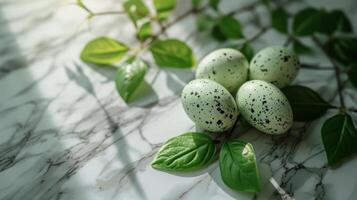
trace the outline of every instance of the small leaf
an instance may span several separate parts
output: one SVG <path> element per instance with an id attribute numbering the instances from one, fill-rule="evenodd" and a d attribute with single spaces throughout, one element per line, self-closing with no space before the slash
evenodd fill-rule
<path id="1" fill-rule="evenodd" d="M 310 121 L 318 118 L 324 114 L 329 108 L 332 108 L 332 106 L 318 95 L 316 92 L 309 88 L 302 86 L 296 85 L 288 86 L 282 89 L 282 91 L 288 99 L 293 111 L 294 120 L 299 121 Z"/>
<path id="2" fill-rule="evenodd" d="M 218 6 L 220 2 L 220 0 L 209 0 L 209 6 L 215 10 L 218 10 Z"/>
<path id="3" fill-rule="evenodd" d="M 357 52 L 357 38 L 351 37 L 345 37 L 341 36 L 343 37 L 337 37 L 328 43 L 328 51 L 329 55 L 346 66 L 353 63 L 357 62 L 357 56 L 356 58 Z"/>
<path id="4" fill-rule="evenodd" d="M 212 140 L 209 136 L 203 133 L 190 132 L 170 139 L 164 144 L 156 155 L 153 161 L 152 160 L 151 166 L 156 169 L 170 171 L 181 172 L 185 172 L 198 170 L 202 169 L 210 164 L 215 160 L 216 156 L 216 149 L 215 145 Z"/>
<path id="5" fill-rule="evenodd" d="M 349 79 L 353 86 L 354 85 L 357 89 L 357 63 L 355 63 L 351 64 L 348 68 L 348 72 L 347 72 Z"/>
<path id="6" fill-rule="evenodd" d="M 321 132 L 322 139 L 329 165 L 334 165 L 340 162 L 344 159 L 357 152 L 357 131 L 350 116 L 347 114 L 338 114 L 326 120 L 322 127 Z"/>
<path id="7" fill-rule="evenodd" d="M 128 14 L 130 18 L 134 23 L 136 27 L 136 24 L 137 20 L 141 19 L 149 15 L 149 11 L 146 5 L 140 0 L 125 0 L 123 4 L 124 9 L 127 14 Z"/>
<path id="8" fill-rule="evenodd" d="M 117 90 L 121 97 L 127 102 L 129 101 L 131 96 L 141 83 L 143 80 L 147 70 L 147 64 L 140 60 L 135 60 L 130 63 L 126 63 L 118 69 L 116 74 L 115 81 Z"/>
<path id="9" fill-rule="evenodd" d="M 82 51 L 80 56 L 83 61 L 92 63 L 97 64 L 110 64 L 120 60 L 126 53 L 128 51 L 128 47 L 124 44 L 111 38 L 105 37 L 99 37 L 87 43 Z"/>
<path id="10" fill-rule="evenodd" d="M 176 3 L 176 0 L 154 0 L 154 6 L 156 10 L 157 14 L 160 20 L 161 19 L 166 19 L 170 13 L 175 7 Z"/>
<path id="11" fill-rule="evenodd" d="M 293 44 L 294 53 L 295 52 L 298 54 L 309 54 L 313 52 L 313 50 L 309 47 L 307 46 L 297 39 L 294 39 Z"/>
<path id="12" fill-rule="evenodd" d="M 234 17 L 230 16 L 224 16 L 219 19 L 218 24 L 219 29 L 226 38 L 237 39 L 243 38 L 244 37 L 242 31 L 240 23 Z"/>
<path id="13" fill-rule="evenodd" d="M 302 10 L 296 14 L 293 20 L 293 31 L 295 35 L 300 36 L 307 36 L 312 34 L 321 29 L 320 28 L 320 27 L 323 16 L 323 12 L 314 8 L 307 8 L 303 10 Z"/>
<path id="14" fill-rule="evenodd" d="M 227 38 L 224 34 L 223 34 L 218 26 L 219 25 L 214 25 L 216 26 L 213 26 L 211 33 L 212 37 L 216 40 L 222 42 L 228 39 Z"/>
<path id="15" fill-rule="evenodd" d="M 219 163 L 221 175 L 223 182 L 228 186 L 233 189 L 238 191 L 249 192 L 257 192 L 261 190 L 259 173 L 257 165 L 254 151 L 253 146 L 249 143 L 235 139 L 233 139 L 223 144 L 221 148 L 219 159 Z"/>
<path id="16" fill-rule="evenodd" d="M 278 31 L 282 33 L 288 33 L 288 19 L 289 17 L 287 13 L 282 7 L 279 7 L 272 11 L 271 16 L 271 22 L 273 27 Z"/>
<path id="17" fill-rule="evenodd" d="M 144 41 L 152 35 L 152 29 L 151 22 L 147 22 L 143 24 L 139 29 L 137 35 L 139 39 L 139 40 Z"/>
<path id="18" fill-rule="evenodd" d="M 212 28 L 214 24 L 214 20 L 213 17 L 207 14 L 201 14 L 203 15 L 199 15 L 196 20 L 197 30 L 200 32 L 208 30 Z"/>
<path id="19" fill-rule="evenodd" d="M 150 46 L 150 50 L 153 56 L 155 61 L 159 66 L 164 67 L 187 68 L 189 68 L 193 66 L 195 61 L 193 53 L 190 47 L 185 44 L 184 42 L 174 39 L 170 39 L 166 40 L 159 40 L 155 42 Z"/>
<path id="20" fill-rule="evenodd" d="M 202 2 L 202 0 L 193 0 L 191 1 L 192 3 L 193 8 L 199 8 Z"/>
<path id="21" fill-rule="evenodd" d="M 253 58 L 254 54 L 254 50 L 249 43 L 244 43 L 240 49 L 239 49 L 248 60 L 249 61 Z"/>

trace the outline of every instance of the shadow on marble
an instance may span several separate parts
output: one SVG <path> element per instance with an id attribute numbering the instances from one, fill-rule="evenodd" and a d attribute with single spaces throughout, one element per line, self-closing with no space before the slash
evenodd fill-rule
<path id="1" fill-rule="evenodd" d="M 57 97 L 45 97 L 36 85 L 37 81 L 31 74 L 32 73 L 28 66 L 33 64 L 21 54 L 22 50 L 17 43 L 17 37 L 10 30 L 7 26 L 7 20 L 0 11 L 0 19 L 1 27 L 0 32 L 1 48 L 0 53 L 1 57 L 0 64 L 0 81 L 11 76 L 16 76 L 15 82 L 7 81 L 7 85 L 8 91 L 1 93 L 8 99 L 1 99 L 0 104 L 0 116 L 7 116 L 0 120 L 1 135 L 0 152 L 0 199 L 11 199 L 15 200 L 30 199 L 58 199 L 66 197 L 61 187 L 69 180 L 80 188 L 82 185 L 81 181 L 73 178 L 78 165 L 71 162 L 73 158 L 70 152 L 63 145 L 59 140 L 57 126 L 48 110 L 52 102 Z M 85 193 L 77 194 L 80 199 L 90 199 Z M 40 158 L 39 155 L 40 151 L 44 152 Z M 32 84 L 32 87 L 28 87 L 28 83 Z"/>
<path id="2" fill-rule="evenodd" d="M 180 95 L 181 91 L 185 85 L 189 82 L 194 79 L 194 74 L 196 73 L 192 70 L 188 69 L 187 70 L 168 68 L 163 68 L 162 70 L 167 76 L 167 78 L 166 83 L 168 88 L 174 93 Z"/>

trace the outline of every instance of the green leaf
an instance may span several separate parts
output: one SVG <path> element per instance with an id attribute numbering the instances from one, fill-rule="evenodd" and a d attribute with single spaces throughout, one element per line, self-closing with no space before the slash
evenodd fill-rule
<path id="1" fill-rule="evenodd" d="M 309 54 L 313 52 L 313 50 L 309 47 L 307 46 L 297 39 L 294 39 L 293 44 L 294 53 L 295 52 L 298 54 Z"/>
<path id="2" fill-rule="evenodd" d="M 170 13 L 175 7 L 176 3 L 176 0 L 154 0 L 154 6 L 156 10 L 157 14 L 160 20 L 161 19 L 166 19 Z"/>
<path id="3" fill-rule="evenodd" d="M 282 7 L 279 7 L 272 11 L 271 16 L 271 22 L 273 27 L 278 31 L 282 33 L 288 33 L 288 19 L 289 17 L 287 13 Z"/>
<path id="4" fill-rule="evenodd" d="M 105 37 L 100 37 L 93 40 L 86 44 L 82 51 L 80 56 L 83 61 L 96 64 L 110 64 L 120 60 L 127 52 L 128 51 L 128 47 L 124 44 L 111 38 Z"/>
<path id="5" fill-rule="evenodd" d="M 190 132 L 170 139 L 164 144 L 156 155 L 154 159 L 151 164 L 152 167 L 156 169 L 170 171 L 181 172 L 185 172 L 198 170 L 202 169 L 212 163 L 216 158 L 216 149 L 215 145 L 212 140 L 209 136 L 203 133 Z"/>
<path id="6" fill-rule="evenodd" d="M 209 0 L 209 6 L 215 10 L 218 10 L 218 6 L 220 2 L 220 0 Z"/>
<path id="7" fill-rule="evenodd" d="M 218 24 L 219 29 L 223 35 L 227 38 L 235 39 L 239 39 L 244 37 L 242 31 L 240 23 L 234 17 L 230 16 L 224 16 L 219 19 Z"/>
<path id="8" fill-rule="evenodd" d="M 158 40 L 153 43 L 150 47 L 150 50 L 153 56 L 155 61 L 159 66 L 164 67 L 187 68 L 189 68 L 193 66 L 195 62 L 194 56 L 192 51 L 190 47 L 183 42 L 175 39 L 170 39 L 166 40 Z"/>
<path id="9" fill-rule="evenodd" d="M 322 33 L 327 35 L 331 35 L 337 31 L 347 33 L 352 33 L 352 27 L 351 23 L 348 18 L 343 11 L 339 10 L 334 10 L 330 12 L 323 9 L 307 8 L 295 14 L 293 25 L 293 30 L 296 36 L 307 36 L 317 32 Z"/>
<path id="10" fill-rule="evenodd" d="M 197 17 L 196 22 L 197 30 L 200 32 L 208 30 L 212 28 L 215 22 L 212 16 L 211 16 L 207 14 L 202 14 Z"/>
<path id="11" fill-rule="evenodd" d="M 123 4 L 124 9 L 136 26 L 136 24 L 137 20 L 141 19 L 149 15 L 149 11 L 146 5 L 140 0 L 125 0 Z"/>
<path id="12" fill-rule="evenodd" d="M 338 61 L 346 66 L 353 63 L 357 62 L 357 56 L 356 58 L 357 52 L 357 38 L 351 37 L 345 37 L 341 36 L 343 37 L 337 37 L 328 43 L 328 52 L 330 56 L 334 58 Z"/>
<path id="13" fill-rule="evenodd" d="M 131 96 L 141 83 L 143 80 L 147 70 L 147 64 L 145 63 L 141 60 L 135 60 L 130 63 L 126 63 L 118 69 L 116 74 L 115 81 L 117 90 L 121 97 L 127 102 L 129 101 Z"/>
<path id="14" fill-rule="evenodd" d="M 222 179 L 225 184 L 231 188 L 238 191 L 249 192 L 257 192 L 261 190 L 259 173 L 257 165 L 254 151 L 253 146 L 249 143 L 235 139 L 233 139 L 223 144 L 221 148 L 219 159 L 219 163 L 221 174 Z"/>
<path id="15" fill-rule="evenodd" d="M 355 63 L 351 64 L 348 68 L 348 72 L 347 72 L 349 79 L 353 86 L 354 85 L 357 89 L 357 63 Z"/>
<path id="16" fill-rule="evenodd" d="M 350 116 L 347 114 L 337 114 L 326 121 L 323 125 L 321 130 L 321 134 L 323 143 L 327 157 L 329 165 L 334 165 L 340 162 L 344 159 L 357 152 L 357 131 Z"/>
<path id="17" fill-rule="evenodd" d="M 348 18 L 344 13 L 343 11 L 339 10 L 334 10 L 330 12 L 324 12 L 324 16 L 321 22 L 321 28 L 320 32 L 328 35 L 332 35 L 333 33 L 337 31 L 347 33 L 351 33 L 352 31 L 352 27 L 351 23 Z"/>
<path id="18" fill-rule="evenodd" d="M 316 92 L 309 88 L 302 86 L 296 85 L 288 86 L 282 89 L 282 91 L 288 99 L 293 111 L 294 120 L 299 121 L 310 121 L 318 118 L 324 114 L 328 109 L 333 107 L 331 105 L 319 96 Z"/>
<path id="19" fill-rule="evenodd" d="M 202 2 L 202 0 L 193 0 L 191 1 L 192 3 L 193 8 L 199 8 Z"/>
<path id="20" fill-rule="evenodd" d="M 139 40 L 144 41 L 148 38 L 151 37 L 152 33 L 152 28 L 150 20 L 149 22 L 144 23 L 139 29 L 137 35 L 139 39 Z"/>
<path id="21" fill-rule="evenodd" d="M 248 60 L 249 61 L 253 58 L 254 54 L 254 50 L 249 43 L 244 43 L 240 49 L 239 49 Z"/>
<path id="22" fill-rule="evenodd" d="M 320 30 L 321 21 L 323 20 L 324 13 L 320 10 L 318 10 L 314 8 L 307 8 L 303 10 L 302 10 L 296 14 L 293 20 L 293 31 L 295 35 L 300 36 L 307 36 L 312 34 L 319 30 Z"/>
<path id="23" fill-rule="evenodd" d="M 227 40 L 227 38 L 221 31 L 218 25 L 214 25 L 211 32 L 212 37 L 216 40 L 222 42 L 226 40 Z"/>

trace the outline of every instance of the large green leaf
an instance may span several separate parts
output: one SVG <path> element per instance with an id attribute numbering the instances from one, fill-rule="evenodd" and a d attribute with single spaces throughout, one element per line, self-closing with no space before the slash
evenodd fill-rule
<path id="1" fill-rule="evenodd" d="M 336 32 L 352 33 L 352 27 L 351 23 L 348 18 L 343 11 L 339 10 L 334 10 L 330 12 L 323 9 L 307 8 L 295 14 L 293 25 L 293 30 L 296 36 L 307 36 L 317 32 L 322 33 L 327 35 L 331 35 Z"/>
<path id="2" fill-rule="evenodd" d="M 293 42 L 293 46 L 294 52 L 296 52 L 298 54 L 309 54 L 313 52 L 313 50 L 309 47 L 301 42 L 300 40 L 296 39 L 295 38 Z"/>
<path id="3" fill-rule="evenodd" d="M 282 89 L 282 91 L 288 99 L 293 111 L 294 120 L 299 121 L 310 121 L 320 117 L 330 108 L 333 108 L 330 104 L 320 97 L 316 92 L 309 88 L 302 86 L 296 85 L 288 86 Z"/>
<path id="4" fill-rule="evenodd" d="M 124 44 L 111 38 L 105 37 L 99 37 L 87 43 L 82 51 L 80 56 L 83 61 L 98 64 L 110 64 L 120 60 L 126 53 L 128 51 L 128 47 Z"/>
<path id="5" fill-rule="evenodd" d="M 354 64 L 349 65 L 347 74 L 348 74 L 349 79 L 353 86 L 354 85 L 357 89 L 357 63 L 352 63 Z"/>
<path id="6" fill-rule="evenodd" d="M 223 144 L 220 152 L 219 163 L 221 175 L 224 183 L 231 188 L 238 191 L 249 192 L 256 192 L 260 191 L 261 187 L 259 173 L 257 165 L 254 151 L 253 146 L 249 143 L 235 139 L 233 139 Z"/>
<path id="7" fill-rule="evenodd" d="M 357 152 L 357 131 L 350 116 L 346 114 L 337 114 L 326 121 L 323 125 L 321 131 L 322 139 L 323 143 L 326 153 L 329 165 L 334 165 L 340 162 L 344 159 L 348 157 Z"/>
<path id="8" fill-rule="evenodd" d="M 337 60 L 346 66 L 346 67 L 351 64 L 357 62 L 357 38 L 353 37 L 341 36 L 342 37 L 337 37 L 330 41 L 328 45 L 328 51 L 329 55 Z"/>
<path id="9" fill-rule="evenodd" d="M 320 23 L 320 28 L 319 32 L 324 34 L 331 35 L 335 32 L 340 32 L 351 33 L 352 31 L 352 26 L 349 20 L 342 10 L 334 10 L 330 12 L 324 11 L 324 10 L 320 12 L 323 16 Z"/>
<path id="10" fill-rule="evenodd" d="M 219 19 L 218 24 L 219 29 L 226 38 L 237 39 L 243 38 L 244 37 L 242 31 L 240 23 L 234 17 L 230 16 L 224 16 Z"/>
<path id="11" fill-rule="evenodd" d="M 176 0 L 154 0 L 154 6 L 158 15 L 159 19 L 163 19 L 167 18 L 171 11 L 175 8 L 176 2 Z"/>
<path id="12" fill-rule="evenodd" d="M 147 64 L 140 60 L 135 60 L 130 63 L 126 63 L 118 69 L 116 74 L 115 81 L 118 92 L 123 99 L 127 102 L 131 99 L 130 98 L 134 92 L 139 86 L 142 82 L 146 73 L 147 69 Z"/>
<path id="13" fill-rule="evenodd" d="M 282 7 L 277 7 L 279 8 L 274 9 L 271 14 L 271 22 L 273 27 L 277 30 L 282 33 L 287 33 L 288 31 L 288 21 L 289 17 L 287 13 Z"/>
<path id="14" fill-rule="evenodd" d="M 152 28 L 150 20 L 149 22 L 147 22 L 140 26 L 139 30 L 138 31 L 137 35 L 139 39 L 139 40 L 143 41 L 150 37 L 152 34 Z"/>
<path id="15" fill-rule="evenodd" d="M 146 5 L 140 0 L 126 0 L 123 2 L 123 6 L 125 11 L 129 16 L 136 26 L 136 24 L 137 20 L 141 19 L 149 15 L 149 11 Z"/>
<path id="16" fill-rule="evenodd" d="M 300 11 L 294 16 L 293 23 L 293 31 L 295 35 L 300 36 L 307 36 L 312 34 L 320 30 L 321 22 L 323 18 L 324 14 L 321 10 L 318 10 L 314 8 L 307 8 L 305 9 Z"/>
<path id="17" fill-rule="evenodd" d="M 193 53 L 191 49 L 188 45 L 181 41 L 174 39 L 169 39 L 167 40 L 159 40 L 155 42 L 150 46 L 150 50 L 153 56 L 155 61 L 159 66 L 164 67 L 188 68 L 189 68 L 193 66 L 195 61 Z"/>
<path id="18" fill-rule="evenodd" d="M 192 171 L 201 169 L 205 167 L 214 161 L 216 157 L 216 149 L 215 145 L 212 140 L 209 136 L 203 133 L 190 132 L 179 136 L 172 138 L 165 143 L 156 155 L 154 159 L 151 164 L 152 167 L 156 169 L 170 171 L 177 171 L 175 172 L 184 171 Z"/>

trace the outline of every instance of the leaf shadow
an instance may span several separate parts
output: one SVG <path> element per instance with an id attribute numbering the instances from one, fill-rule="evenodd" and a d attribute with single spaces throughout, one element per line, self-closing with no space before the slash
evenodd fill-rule
<path id="1" fill-rule="evenodd" d="M 187 70 L 171 68 L 163 68 L 162 71 L 164 71 L 166 73 L 167 77 L 166 83 L 168 88 L 173 92 L 176 93 L 182 90 L 182 89 L 187 83 L 193 79 L 194 79 L 194 74 L 196 73 L 192 70 Z"/>

